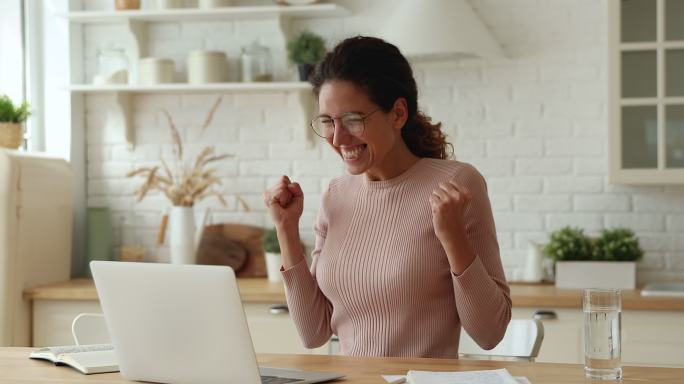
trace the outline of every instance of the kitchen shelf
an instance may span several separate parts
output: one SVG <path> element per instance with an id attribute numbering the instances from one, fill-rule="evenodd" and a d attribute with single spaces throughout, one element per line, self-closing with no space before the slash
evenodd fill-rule
<path id="1" fill-rule="evenodd" d="M 311 85 L 306 82 L 259 82 L 247 83 L 233 82 L 231 83 L 214 83 L 202 84 L 172 83 L 149 85 L 131 85 L 127 84 L 115 85 L 104 85 L 82 84 L 72 85 L 67 88 L 72 92 L 79 93 L 105 93 L 109 92 L 130 93 L 172 93 L 176 92 L 191 93 L 216 92 L 247 92 L 251 91 L 256 92 L 283 91 L 302 91 L 311 90 Z"/>
<path id="2" fill-rule="evenodd" d="M 129 148 L 133 149 L 135 145 L 135 135 L 132 120 L 133 109 L 132 104 L 132 95 L 147 93 L 197 93 L 218 92 L 222 93 L 229 92 L 264 92 L 293 91 L 298 92 L 303 121 L 307 121 L 314 114 L 314 102 L 311 85 L 306 82 L 269 82 L 235 83 L 218 83 L 198 84 L 176 83 L 148 85 L 131 85 L 127 84 L 111 85 L 78 84 L 69 86 L 68 90 L 74 94 L 91 94 L 114 93 L 116 109 L 121 119 L 124 136 Z M 307 124 L 304 124 L 304 134 L 309 148 L 315 144 Z"/>
<path id="3" fill-rule="evenodd" d="M 336 4 L 315 4 L 303 6 L 238 6 L 210 9 L 188 8 L 157 10 L 96 11 L 75 11 L 59 15 L 74 23 L 93 24 L 117 23 L 128 21 L 157 22 L 182 21 L 201 21 L 235 19 L 246 19 L 265 18 L 279 16 L 291 18 L 316 17 L 331 17 L 344 16 L 349 14 L 348 10 Z"/>

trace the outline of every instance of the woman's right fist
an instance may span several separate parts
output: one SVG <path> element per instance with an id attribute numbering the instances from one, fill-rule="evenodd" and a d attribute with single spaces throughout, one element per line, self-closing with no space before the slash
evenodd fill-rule
<path id="1" fill-rule="evenodd" d="M 287 176 L 282 176 L 277 183 L 263 192 L 264 203 L 268 209 L 276 227 L 284 227 L 293 226 L 298 227 L 299 221 L 303 211 L 303 192 L 299 184 L 291 182 Z"/>

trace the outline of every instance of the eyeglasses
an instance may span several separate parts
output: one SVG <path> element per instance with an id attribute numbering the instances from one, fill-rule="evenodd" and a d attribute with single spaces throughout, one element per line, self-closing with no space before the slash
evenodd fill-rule
<path id="1" fill-rule="evenodd" d="M 335 130 L 335 120 L 339 120 L 342 125 L 347 131 L 350 134 L 354 136 L 359 136 L 365 131 L 365 120 L 380 109 L 379 107 L 373 111 L 365 115 L 365 116 L 361 114 L 352 112 L 342 114 L 340 117 L 336 118 L 328 116 L 318 116 L 311 121 L 311 127 L 317 135 L 323 138 L 329 138 L 333 137 Z"/>

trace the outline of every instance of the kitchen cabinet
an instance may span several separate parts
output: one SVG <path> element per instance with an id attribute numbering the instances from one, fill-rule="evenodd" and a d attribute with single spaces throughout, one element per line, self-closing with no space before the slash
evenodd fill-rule
<path id="1" fill-rule="evenodd" d="M 684 312 L 675 311 L 622 310 L 622 365 L 641 365 L 671 367 L 684 367 Z M 555 308 L 542 308 L 519 307 L 513 309 L 513 318 L 539 318 L 544 325 L 544 338 L 537 361 L 542 362 L 571 363 L 584 363 L 584 353 L 583 313 L 581 309 Z"/>
<path id="2" fill-rule="evenodd" d="M 285 305 L 274 303 L 245 303 L 244 308 L 250 332 L 256 353 L 314 354 L 327 354 L 330 348 L 329 343 L 315 349 L 308 349 L 304 348 Z M 33 346 L 45 346 L 68 345 L 75 344 L 71 332 L 71 325 L 74 318 L 81 313 L 103 313 L 98 300 L 33 300 Z"/>
<path id="3" fill-rule="evenodd" d="M 609 142 L 610 160 L 609 175 L 611 182 L 627 184 L 684 184 L 684 23 L 684 2 L 677 0 L 633 0 L 627 1 L 609 0 Z"/>

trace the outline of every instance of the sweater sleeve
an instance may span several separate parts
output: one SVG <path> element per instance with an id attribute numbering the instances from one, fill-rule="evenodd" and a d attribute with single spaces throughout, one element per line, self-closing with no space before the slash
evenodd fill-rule
<path id="1" fill-rule="evenodd" d="M 314 228 L 316 238 L 313 252 L 311 269 L 307 270 L 307 265 L 304 260 L 282 272 L 287 302 L 290 314 L 295 324 L 301 339 L 306 348 L 316 348 L 325 344 L 332 335 L 330 323 L 332 312 L 332 305 L 319 288 L 316 278 L 316 267 L 325 241 L 327 229 L 327 222 L 324 207 L 321 206 Z"/>
<path id="2" fill-rule="evenodd" d="M 456 177 L 457 181 L 468 188 L 472 194 L 470 205 L 465 209 L 464 218 L 467 236 L 476 255 L 474 261 L 459 275 L 452 274 L 457 310 L 463 327 L 478 345 L 485 349 L 492 349 L 500 342 L 504 335 L 511 317 L 511 307 L 510 290 L 507 284 L 501 262 L 494 221 L 484 178 L 474 167 L 467 165 Z"/>

